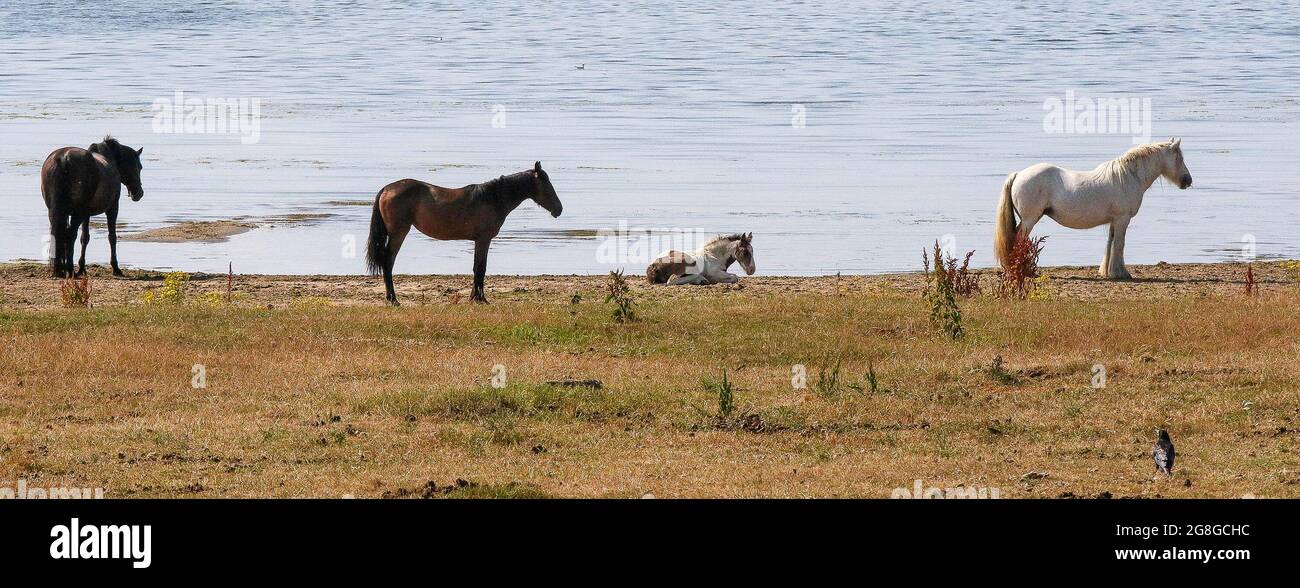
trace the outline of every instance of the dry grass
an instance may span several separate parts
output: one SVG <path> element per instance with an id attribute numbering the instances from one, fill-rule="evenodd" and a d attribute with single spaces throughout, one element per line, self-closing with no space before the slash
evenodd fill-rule
<path id="1" fill-rule="evenodd" d="M 1261 266 L 1259 296 L 1246 298 L 1234 284 L 1207 286 L 1199 293 L 1144 297 L 1072 297 L 1068 288 L 1050 300 L 1006 301 L 983 295 L 963 302 L 966 337 L 954 342 L 933 330 L 916 290 L 864 280 L 835 291 L 833 278 L 767 281 L 793 287 L 637 288 L 639 322 L 615 324 L 601 295 L 602 277 L 575 278 L 554 292 L 498 293 L 489 306 L 435 302 L 398 308 L 330 304 L 267 305 L 255 298 L 238 305 L 141 305 L 137 293 L 109 296 L 125 303 L 88 309 L 0 309 L 0 485 L 102 486 L 110 497 L 412 496 L 605 497 L 889 496 L 895 487 L 962 485 L 1000 488 L 1004 497 L 1098 496 L 1300 497 L 1297 440 L 1300 436 L 1300 291 Z M 1173 479 L 1155 476 L 1148 452 L 1157 426 L 1170 428 L 1180 457 Z M 724 370 L 742 426 L 720 428 L 711 412 L 720 405 L 716 382 Z M 546 385 L 564 378 L 601 380 L 601 388 Z M 1121 294 L 1138 285 L 1088 281 L 1088 287 Z M 806 365 L 808 388 L 792 390 L 792 367 Z M 1106 366 L 1107 388 L 1090 388 L 1093 364 Z M 818 371 L 834 375 L 833 394 L 817 388 Z M 191 387 L 194 364 L 206 369 L 206 388 Z M 492 388 L 493 367 L 505 367 L 508 385 Z M 58 281 L 45 280 L 57 299 Z M 224 275 L 211 288 L 225 290 Z"/>

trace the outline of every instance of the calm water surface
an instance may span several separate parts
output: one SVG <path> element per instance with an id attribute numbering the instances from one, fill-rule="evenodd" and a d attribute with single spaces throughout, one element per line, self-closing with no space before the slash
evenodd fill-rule
<path id="1" fill-rule="evenodd" d="M 0 260 L 41 258 L 47 223 L 39 191 L 39 165 L 54 147 L 88 144 L 108 131 L 145 151 L 145 199 L 121 205 L 125 233 L 191 220 L 323 215 L 307 223 L 278 223 L 215 243 L 119 243 L 123 265 L 198 270 L 273 273 L 360 273 L 364 263 L 349 253 L 349 240 L 364 241 L 370 208 L 338 202 L 367 201 L 387 182 L 407 176 L 454 187 L 521 170 L 541 159 L 566 206 L 558 220 L 528 202 L 510 217 L 488 263 L 492 273 L 596 273 L 637 263 L 603 263 L 592 231 L 620 226 L 753 233 L 760 274 L 873 273 L 918 268 L 921 247 L 945 236 L 989 266 L 994 203 L 1006 174 L 1041 160 L 1088 169 L 1131 146 L 1131 134 L 1056 134 L 1043 131 L 1044 100 L 1063 96 L 1149 98 L 1154 139 L 1180 135 L 1196 185 L 1189 192 L 1156 183 L 1129 231 L 1128 262 L 1236 260 L 1247 238 L 1262 256 L 1300 257 L 1300 20 L 1296 3 L 1252 3 L 1250 7 L 1190 7 L 1153 11 L 1146 2 L 1093 2 L 1050 11 L 993 1 L 915 3 L 901 8 L 866 2 L 759 2 L 712 8 L 697 2 L 528 3 L 206 2 L 189 0 L 103 8 L 75 2 L 3 3 L 0 15 Z M 191 97 L 256 98 L 261 102 L 260 141 L 246 146 L 236 134 L 154 133 L 152 103 L 179 90 Z M 397 268 L 400 273 L 468 273 L 470 244 L 408 239 Z M 1093 264 L 1100 259 L 1105 230 L 1069 231 L 1046 221 L 1047 264 Z M 96 229 L 88 258 L 102 263 L 108 255 L 103 227 Z"/>

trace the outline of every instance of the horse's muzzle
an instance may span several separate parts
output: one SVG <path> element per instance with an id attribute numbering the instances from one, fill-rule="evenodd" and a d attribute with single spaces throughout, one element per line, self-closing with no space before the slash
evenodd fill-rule
<path id="1" fill-rule="evenodd" d="M 562 210 L 562 208 L 558 208 L 550 212 L 551 213 L 553 218 L 557 218 L 561 216 Z"/>
<path id="2" fill-rule="evenodd" d="M 1181 177 L 1179 185 L 1180 189 L 1187 189 L 1192 185 L 1193 181 L 1191 176 L 1188 174 Z"/>

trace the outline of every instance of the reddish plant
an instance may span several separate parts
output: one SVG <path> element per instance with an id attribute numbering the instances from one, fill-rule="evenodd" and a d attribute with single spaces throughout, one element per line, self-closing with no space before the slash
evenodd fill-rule
<path id="1" fill-rule="evenodd" d="M 61 294 L 62 302 L 65 307 L 80 307 L 89 308 L 90 304 L 90 300 L 91 288 L 88 275 L 83 275 L 80 279 L 74 278 L 67 278 L 62 281 L 61 288 Z"/>
<path id="2" fill-rule="evenodd" d="M 998 296 L 1004 298 L 1026 299 L 1034 287 L 1034 279 L 1038 277 L 1038 258 L 1041 253 L 1046 236 L 1031 240 L 1028 236 L 1017 235 L 1007 261 L 999 273 L 999 283 Z"/>
<path id="3" fill-rule="evenodd" d="M 956 258 L 945 255 L 936 240 L 932 253 L 928 255 L 923 251 L 923 267 L 928 280 L 941 280 L 958 297 L 969 298 L 980 292 L 979 275 L 970 271 L 969 264 L 974 252 L 969 250 L 959 266 Z M 931 277 L 931 258 L 935 271 Z"/>

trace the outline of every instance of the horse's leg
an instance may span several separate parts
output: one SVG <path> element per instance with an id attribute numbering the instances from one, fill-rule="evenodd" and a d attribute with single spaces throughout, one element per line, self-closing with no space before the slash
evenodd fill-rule
<path id="1" fill-rule="evenodd" d="M 1127 280 L 1133 278 L 1124 265 L 1124 249 L 1127 230 L 1131 217 L 1121 217 L 1114 220 L 1111 225 L 1112 237 L 1109 250 L 1108 278 L 1112 279 Z"/>
<path id="2" fill-rule="evenodd" d="M 106 212 L 106 218 L 108 234 L 108 238 L 110 246 L 110 258 L 113 276 L 124 276 L 123 272 L 120 270 L 116 253 L 116 244 L 117 240 L 116 229 L 116 222 L 118 210 L 116 204 Z"/>
<path id="3" fill-rule="evenodd" d="M 81 218 L 80 223 L 81 237 L 80 241 L 81 245 L 81 254 L 79 260 L 79 268 L 76 275 L 80 276 L 85 274 L 85 260 L 86 250 L 90 239 L 89 228 L 89 216 Z M 73 230 L 74 235 L 78 227 L 74 226 Z"/>
<path id="4" fill-rule="evenodd" d="M 395 291 L 393 279 L 393 269 L 395 264 L 395 260 L 405 238 L 409 232 L 410 226 L 396 231 L 391 231 L 388 237 L 388 255 L 383 268 L 383 272 L 386 289 L 386 299 L 392 306 L 398 306 L 399 304 Z"/>
<path id="5" fill-rule="evenodd" d="M 69 216 L 61 220 L 61 228 L 63 232 L 62 240 L 63 244 L 61 264 L 64 277 L 74 277 L 74 266 L 73 261 L 78 228 L 80 223 L 78 217 L 74 216 Z"/>
<path id="6" fill-rule="evenodd" d="M 474 282 L 470 300 L 479 303 L 487 303 L 484 290 L 484 283 L 487 259 L 488 252 L 491 240 L 489 239 L 475 240 L 474 265 Z"/>
<path id="7" fill-rule="evenodd" d="M 1042 211 L 1033 211 L 1032 214 L 1022 211 L 1021 223 L 1017 229 L 1017 239 L 1023 238 L 1027 239 L 1031 238 L 1032 231 L 1036 224 L 1042 217 Z"/>
<path id="8" fill-rule="evenodd" d="M 64 277 L 63 270 L 64 225 L 65 223 L 64 216 L 56 207 L 52 207 L 49 212 L 50 235 L 52 251 L 51 250 L 50 264 L 54 277 L 59 278 Z"/>
<path id="9" fill-rule="evenodd" d="M 705 285 L 709 284 L 708 278 L 701 274 L 686 274 L 673 279 L 668 282 L 671 285 Z"/>
<path id="10" fill-rule="evenodd" d="M 1112 252 L 1115 236 L 1115 228 L 1113 223 L 1108 226 L 1108 236 L 1103 258 L 1099 267 L 1099 275 L 1103 278 L 1109 278 Z"/>
<path id="11" fill-rule="evenodd" d="M 739 281 L 739 276 L 725 271 L 718 271 L 720 272 L 707 274 L 704 276 L 708 279 L 709 283 L 735 283 Z"/>

